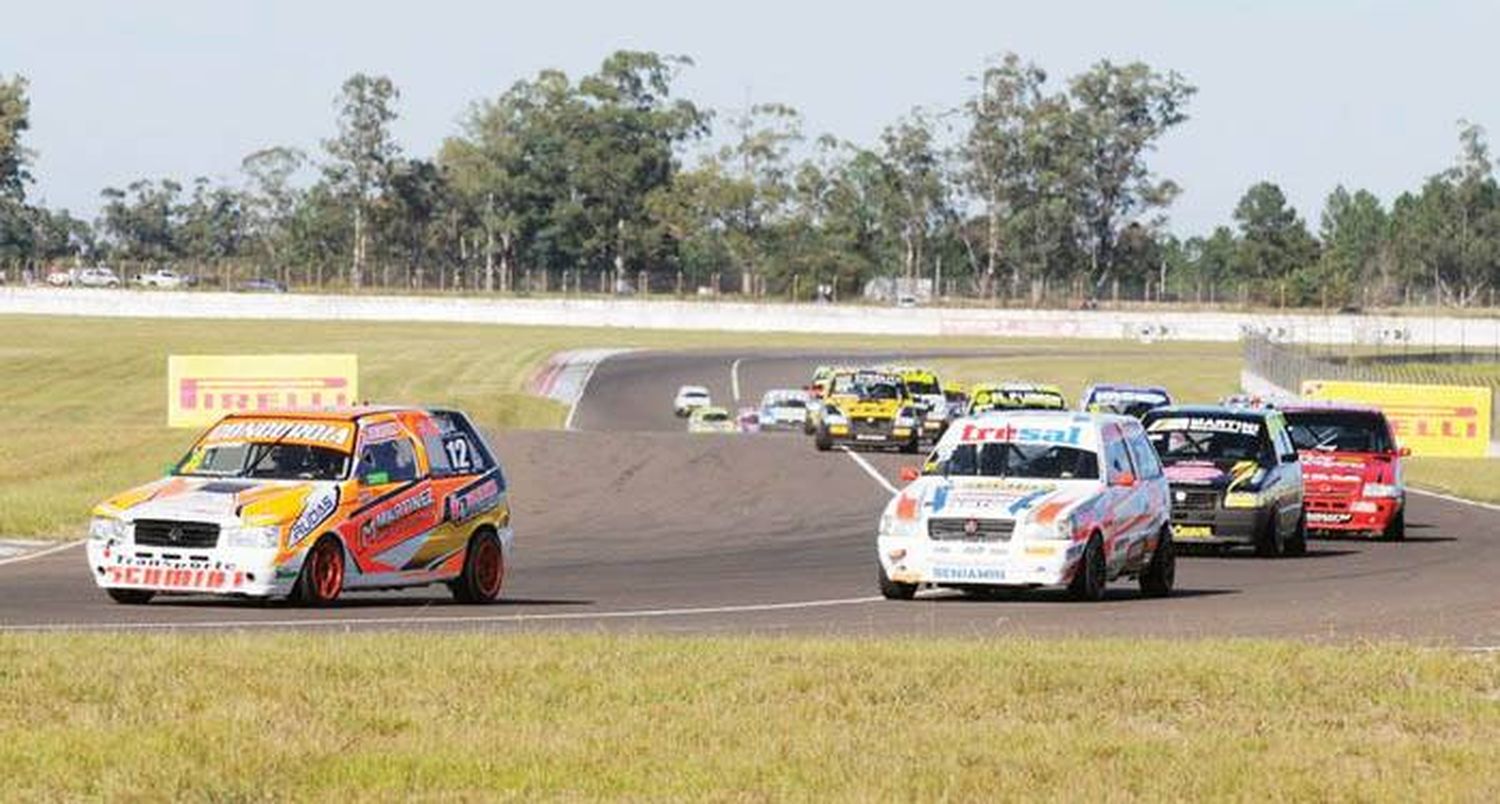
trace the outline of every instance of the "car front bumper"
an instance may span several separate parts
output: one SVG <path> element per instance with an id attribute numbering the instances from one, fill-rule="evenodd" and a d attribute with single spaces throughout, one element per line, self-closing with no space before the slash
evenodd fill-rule
<path id="1" fill-rule="evenodd" d="M 1305 501 L 1308 529 L 1317 532 L 1350 534 L 1363 533 L 1375 535 L 1383 534 L 1403 506 L 1402 498 L 1351 498 L 1308 494 Z"/>
<path id="2" fill-rule="evenodd" d="M 878 557 L 887 575 L 894 582 L 943 586 L 1002 586 L 1025 587 L 1060 586 L 1071 582 L 1082 548 L 1080 543 L 1011 541 L 1007 542 L 982 542 L 936 541 L 925 538 L 882 536 L 877 539 Z"/>
<path id="3" fill-rule="evenodd" d="M 1171 519 L 1174 541 L 1180 545 L 1254 545 L 1258 533 L 1262 533 L 1270 520 L 1274 509 L 1270 506 L 1255 508 L 1225 508 L 1221 505 L 1212 511 L 1198 510 L 1180 512 L 1174 509 Z"/>
<path id="4" fill-rule="evenodd" d="M 91 574 L 99 588 L 132 589 L 168 593 L 239 595 L 253 597 L 277 597 L 289 594 L 300 570 L 300 555 L 296 560 L 296 566 L 277 564 L 275 549 L 242 548 L 180 549 L 137 546 L 128 541 L 88 540 L 86 550 Z"/>

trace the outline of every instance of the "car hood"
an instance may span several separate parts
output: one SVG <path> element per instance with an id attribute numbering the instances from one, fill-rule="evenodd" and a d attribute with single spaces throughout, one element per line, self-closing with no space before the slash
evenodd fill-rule
<path id="1" fill-rule="evenodd" d="M 95 513 L 122 517 L 128 520 L 146 519 L 197 520 L 221 522 L 238 521 L 252 525 L 283 524 L 294 520 L 315 493 L 323 496 L 336 493 L 336 483 L 312 481 L 280 481 L 206 478 L 170 477 L 131 490 L 105 500 L 95 509 Z"/>
<path id="2" fill-rule="evenodd" d="M 1397 463 L 1387 456 L 1368 453 L 1327 452 L 1327 451 L 1300 451 L 1299 460 L 1303 466 L 1304 482 L 1310 487 L 1322 491 L 1336 491 L 1339 486 L 1354 486 L 1356 492 L 1363 483 L 1397 483 Z"/>
<path id="3" fill-rule="evenodd" d="M 1260 468 L 1258 462 L 1247 460 L 1188 460 L 1168 463 L 1164 465 L 1164 472 L 1169 482 L 1174 485 L 1205 487 L 1222 490 L 1248 482 Z"/>
<path id="4" fill-rule="evenodd" d="M 921 517 L 996 519 L 1049 525 L 1100 498 L 1104 485 L 1094 480 L 1037 480 L 973 477 L 946 477 L 933 475 L 921 477 L 899 493 L 894 503 L 899 507 L 904 497 L 913 501 Z"/>

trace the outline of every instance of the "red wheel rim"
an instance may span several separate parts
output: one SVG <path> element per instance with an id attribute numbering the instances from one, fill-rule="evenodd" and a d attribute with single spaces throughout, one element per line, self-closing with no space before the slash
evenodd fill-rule
<path id="1" fill-rule="evenodd" d="M 315 587 L 319 600 L 333 600 L 341 592 L 344 571 L 342 557 L 336 545 L 330 541 L 325 541 L 318 546 L 313 557 L 314 561 L 313 568 Z"/>
<path id="2" fill-rule="evenodd" d="M 504 570 L 501 550 L 492 538 L 482 538 L 476 546 L 475 560 L 475 575 L 480 591 L 487 597 L 494 597 L 498 595 L 503 581 Z"/>

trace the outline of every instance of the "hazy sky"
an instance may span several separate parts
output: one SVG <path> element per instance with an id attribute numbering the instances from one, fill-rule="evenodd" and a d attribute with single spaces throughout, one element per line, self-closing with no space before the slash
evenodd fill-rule
<path id="1" fill-rule="evenodd" d="M 1226 221 L 1247 185 L 1266 178 L 1280 183 L 1314 227 L 1326 192 L 1338 183 L 1369 188 L 1386 200 L 1454 161 L 1459 117 L 1500 131 L 1500 1 L 1262 0 L 1131 0 L 1003 2 L 827 2 L 768 0 L 757 2 L 512 2 L 272 0 L 15 0 L 0 31 L 0 74 L 20 72 L 31 81 L 35 196 L 86 215 L 95 214 L 99 189 L 145 176 L 236 178 L 240 157 L 264 146 L 283 144 L 314 150 L 332 130 L 332 99 L 341 81 L 355 70 L 390 74 L 403 92 L 397 134 L 410 152 L 430 155 L 469 105 L 546 66 L 584 74 L 615 48 L 690 54 L 698 63 L 680 83 L 684 95 L 716 109 L 741 108 L 747 99 L 790 103 L 804 112 L 809 135 L 826 132 L 864 143 L 914 105 L 943 110 L 963 102 L 987 56 L 1013 49 L 1063 79 L 1101 58 L 1145 61 L 1160 69 L 1176 69 L 1200 88 L 1187 123 L 1164 141 L 1152 164 L 1186 188 L 1172 211 L 1173 229 L 1190 233 Z"/>

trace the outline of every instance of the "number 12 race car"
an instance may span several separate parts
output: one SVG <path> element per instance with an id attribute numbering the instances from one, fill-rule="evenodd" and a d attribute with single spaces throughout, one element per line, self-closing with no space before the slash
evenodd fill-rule
<path id="1" fill-rule="evenodd" d="M 362 407 L 330 411 L 257 413 L 227 416 L 203 435 L 168 477 L 110 498 L 94 508 L 87 549 L 88 563 L 97 583 L 117 602 L 142 605 L 158 593 L 208 593 L 265 598 L 284 597 L 312 605 L 331 603 L 345 590 L 409 587 L 444 582 L 460 601 L 482 603 L 498 599 L 513 545 L 505 478 L 492 452 L 464 414 L 450 410 Z"/>
<path id="2" fill-rule="evenodd" d="M 1034 413 L 994 413 L 955 422 L 937 445 L 921 477 L 909 470 L 910 483 L 889 502 L 880 520 L 877 542 L 880 593 L 891 599 L 910 599 L 922 584 L 973 591 L 997 587 L 1065 586 L 1076 599 L 1099 600 L 1109 579 L 1136 577 L 1145 595 L 1169 595 L 1175 580 L 1175 555 L 1169 527 L 1168 483 L 1158 459 L 1138 421 L 1110 414 Z"/>

